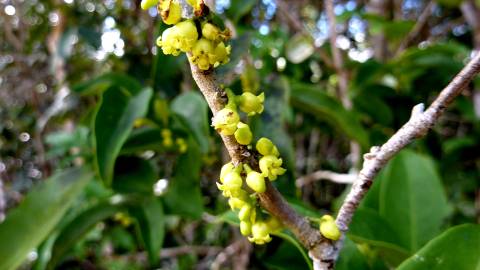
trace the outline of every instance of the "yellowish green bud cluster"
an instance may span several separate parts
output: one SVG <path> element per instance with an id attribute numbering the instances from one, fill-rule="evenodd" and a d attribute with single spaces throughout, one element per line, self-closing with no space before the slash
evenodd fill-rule
<path id="1" fill-rule="evenodd" d="M 329 215 L 324 215 L 320 220 L 320 231 L 323 236 L 331 240 L 335 241 L 339 240 L 341 236 L 341 232 L 337 226 L 333 217 Z"/>
<path id="2" fill-rule="evenodd" d="M 282 175 L 287 171 L 281 167 L 283 162 L 281 158 L 279 158 L 279 153 L 277 148 L 269 139 L 265 138 L 261 138 L 256 144 L 256 148 L 259 153 L 263 155 L 259 161 L 259 166 L 263 177 L 267 177 L 271 181 L 277 180 L 277 176 Z"/>
<path id="3" fill-rule="evenodd" d="M 228 29 L 222 30 L 213 23 L 202 17 L 197 17 L 182 21 L 182 9 L 179 0 L 143 0 L 141 6 L 144 10 L 156 5 L 163 22 L 173 26 L 165 30 L 156 42 L 164 54 L 177 56 L 182 52 L 187 53 L 190 61 L 197 65 L 200 70 L 208 70 L 212 68 L 228 62 L 232 46 L 224 44 L 230 39 L 230 32 Z M 195 14 L 202 9 L 203 1 L 199 0 L 188 0 L 187 2 L 194 8 Z"/>
<path id="4" fill-rule="evenodd" d="M 161 132 L 162 141 L 162 145 L 166 148 L 173 148 L 174 146 L 174 141 L 173 139 L 171 130 L 167 129 L 162 129 Z M 186 143 L 185 139 L 181 138 L 176 138 L 175 141 L 175 146 L 178 150 L 180 153 L 184 153 L 187 151 L 188 147 L 187 143 Z"/>
<path id="5" fill-rule="evenodd" d="M 220 182 L 216 184 L 223 194 L 228 199 L 228 203 L 232 210 L 238 211 L 238 217 L 240 221 L 240 231 L 242 235 L 247 236 L 250 241 L 259 244 L 265 244 L 271 240 L 270 233 L 275 231 L 281 229 L 282 225 L 278 220 L 273 217 L 269 217 L 266 221 L 261 219 L 257 207 L 257 201 L 254 194 L 249 194 L 244 184 L 256 193 L 265 192 L 265 182 L 264 178 L 260 173 L 253 170 L 246 164 L 235 166 L 231 163 L 227 163 L 222 168 L 220 174 Z"/>
<path id="6" fill-rule="evenodd" d="M 252 116 L 256 114 L 260 114 L 263 112 L 264 108 L 263 104 L 264 100 L 264 93 L 259 94 L 261 95 L 256 96 L 253 94 L 249 92 L 244 92 L 243 94 L 237 97 L 237 103 L 238 103 L 241 110 L 246 113 L 250 116 Z"/>

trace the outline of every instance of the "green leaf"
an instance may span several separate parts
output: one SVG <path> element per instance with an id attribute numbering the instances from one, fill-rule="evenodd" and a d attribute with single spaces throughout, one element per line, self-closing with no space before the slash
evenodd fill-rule
<path id="1" fill-rule="evenodd" d="M 118 73 L 107 73 L 96 78 L 73 86 L 71 91 L 84 95 L 95 94 L 99 94 L 113 86 L 122 87 L 126 89 L 133 94 L 140 92 L 142 89 L 141 85 L 133 78 L 127 75 L 122 74 Z"/>
<path id="2" fill-rule="evenodd" d="M 165 233 L 165 217 L 162 203 L 157 197 L 152 197 L 145 200 L 141 206 L 132 208 L 130 212 L 137 219 L 139 231 L 143 243 L 147 251 L 150 263 L 154 265 L 158 263 L 160 251 L 162 247 Z"/>
<path id="3" fill-rule="evenodd" d="M 361 124 L 356 114 L 353 112 L 345 110 L 338 100 L 330 96 L 325 92 L 312 85 L 295 82 L 291 84 L 291 102 L 293 106 L 320 119 L 329 123 L 343 132 L 350 138 L 358 142 L 362 147 L 367 148 L 369 144 L 368 141 L 368 136 L 366 131 Z"/>
<path id="4" fill-rule="evenodd" d="M 152 90 L 147 88 L 142 90 L 138 93 L 134 94 L 120 87 L 112 87 L 105 91 L 99 104 L 94 123 L 94 139 L 96 147 L 96 163 L 98 167 L 99 174 L 106 184 L 110 185 L 112 179 L 115 161 L 120 151 L 122 146 L 127 139 L 133 127 L 134 121 L 138 118 L 142 117 L 146 114 L 149 102 L 152 95 Z"/>
<path id="5" fill-rule="evenodd" d="M 365 269 L 370 269 L 370 268 L 365 257 L 358 249 L 355 243 L 348 238 L 345 238 L 344 245 L 341 251 L 337 262 L 335 266 L 335 270 L 345 270 L 354 269 L 358 270 Z"/>
<path id="6" fill-rule="evenodd" d="M 397 265 L 409 256 L 411 253 L 400 245 L 400 241 L 393 229 L 387 221 L 378 214 L 378 212 L 370 209 L 363 208 L 359 208 L 355 213 L 347 235 L 351 240 L 368 244 L 379 249 L 382 256 L 393 265 Z"/>
<path id="7" fill-rule="evenodd" d="M 185 122 L 186 126 L 190 129 L 196 141 L 200 147 L 202 153 L 207 153 L 208 151 L 209 124 L 210 122 L 208 118 L 208 106 L 204 98 L 197 92 L 189 92 L 176 97 L 172 102 L 171 106 L 171 110 L 181 117 L 181 119 Z"/>
<path id="8" fill-rule="evenodd" d="M 81 192 L 83 188 L 92 177 L 91 171 L 86 168 L 79 168 L 75 169 L 70 169 L 60 173 L 56 174 L 43 182 L 29 192 L 22 203 L 16 208 L 11 211 L 4 222 L 0 226 L 0 259 L 0 269 L 4 270 L 15 269 L 20 265 L 30 251 L 39 245 L 51 232 L 64 215 L 66 211 Z"/>
<path id="9" fill-rule="evenodd" d="M 382 177 L 376 180 L 381 182 L 379 208 L 380 215 L 389 222 L 393 230 L 399 238 L 401 245 L 411 251 L 415 251 L 438 234 L 442 225 L 444 220 L 450 211 L 446 196 L 442 186 L 440 178 L 432 160 L 425 156 L 416 153 L 410 150 L 403 150 L 388 164 Z"/>
<path id="10" fill-rule="evenodd" d="M 233 22 L 237 22 L 252 9 L 256 2 L 255 0 L 243 0 L 241 1 L 231 1 L 231 5 L 230 6 L 227 10 L 226 12 L 227 16 L 231 18 Z"/>
<path id="11" fill-rule="evenodd" d="M 136 157 L 123 157 L 119 157 L 115 166 L 115 172 L 112 184 L 114 190 L 121 193 L 137 193 L 145 195 L 153 195 L 153 186 L 158 179 L 158 177 L 152 162 Z"/>
<path id="12" fill-rule="evenodd" d="M 161 135 L 161 129 L 156 127 L 143 127 L 139 128 L 133 130 L 127 140 L 123 146 L 121 150 L 121 154 L 130 154 L 142 152 L 148 150 L 159 151 L 163 151 L 164 149 L 162 142 L 164 141 Z"/>
<path id="13" fill-rule="evenodd" d="M 169 186 L 166 194 L 165 195 L 165 202 L 169 212 L 183 216 L 196 219 L 200 218 L 204 210 L 202 195 L 200 188 L 200 179 L 201 155 L 197 145 L 193 139 L 189 138 L 188 141 L 188 151 L 178 157 L 173 177 L 169 182 Z"/>
<path id="14" fill-rule="evenodd" d="M 432 240 L 415 254 L 403 263 L 396 269 L 401 270 L 419 270 L 423 269 L 448 270 L 452 269 L 459 270 L 476 270 L 480 269 L 480 258 L 479 254 L 480 240 L 480 225 L 465 224 L 451 228 Z"/>
<path id="15" fill-rule="evenodd" d="M 312 262 L 303 246 L 297 241 L 290 231 L 284 230 L 283 231 L 272 233 L 272 234 L 281 238 L 285 240 L 291 244 L 299 251 L 302 256 L 304 260 L 304 261 L 308 267 L 308 269 L 313 269 Z"/>
<path id="16" fill-rule="evenodd" d="M 112 216 L 117 212 L 121 211 L 123 206 L 120 204 L 113 204 L 109 202 L 101 202 L 84 211 L 77 216 L 64 227 L 63 227 L 54 244 L 52 251 L 51 259 L 48 265 L 48 269 L 53 269 L 62 258 L 74 245 L 80 239 L 98 223 Z"/>

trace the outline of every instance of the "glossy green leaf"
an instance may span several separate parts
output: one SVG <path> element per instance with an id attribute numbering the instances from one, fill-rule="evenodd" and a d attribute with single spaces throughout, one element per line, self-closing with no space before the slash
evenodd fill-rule
<path id="1" fill-rule="evenodd" d="M 438 173 L 431 159 L 425 156 L 416 153 L 410 150 L 403 150 L 388 164 L 382 177 L 376 180 L 381 182 L 379 205 L 379 211 L 381 216 L 387 220 L 398 237 L 401 245 L 411 251 L 415 251 L 438 234 L 443 223 L 450 210 Z"/>
<path id="2" fill-rule="evenodd" d="M 22 203 L 8 214 L 6 219 L 0 226 L 0 240 L 0 269 L 5 270 L 16 269 L 26 257 L 28 253 L 38 246 L 51 232 L 80 193 L 88 181 L 92 179 L 92 174 L 90 170 L 86 168 L 79 168 L 75 169 L 70 169 L 60 173 L 56 174 L 38 185 L 27 195 Z"/>
<path id="3" fill-rule="evenodd" d="M 160 253 L 162 247 L 165 234 L 165 217 L 162 203 L 157 197 L 150 197 L 143 202 L 140 206 L 132 208 L 130 212 L 137 219 L 139 231 L 143 243 L 147 251 L 150 263 L 154 265 L 158 262 Z"/>
<path id="4" fill-rule="evenodd" d="M 110 185 L 112 179 L 115 161 L 120 151 L 122 146 L 127 139 L 133 127 L 134 121 L 138 118 L 143 117 L 147 112 L 149 101 L 152 95 L 152 90 L 147 88 L 135 94 L 133 94 L 123 88 L 117 87 L 112 87 L 104 92 L 96 114 L 94 125 L 94 139 L 96 147 L 96 158 L 99 174 L 106 184 Z"/>
<path id="5" fill-rule="evenodd" d="M 366 131 L 361 124 L 357 115 L 353 112 L 345 110 L 338 100 L 330 96 L 325 92 L 312 85 L 294 82 L 296 83 L 291 83 L 291 102 L 293 106 L 320 119 L 329 123 L 343 132 L 350 138 L 360 143 L 364 148 L 368 147 L 368 136 Z"/>
<path id="6" fill-rule="evenodd" d="M 91 207 L 78 215 L 63 228 L 54 243 L 50 261 L 48 265 L 49 269 L 53 269 L 66 253 L 68 251 L 73 247 L 76 242 L 80 239 L 98 223 L 112 216 L 123 209 L 121 204 L 113 204 L 109 202 L 102 202 Z"/>
<path id="7" fill-rule="evenodd" d="M 209 144 L 208 140 L 209 134 L 209 125 L 210 121 L 208 118 L 208 106 L 205 100 L 201 94 L 197 92 L 189 92 L 176 97 L 172 102 L 171 106 L 171 110 L 178 115 L 179 115 L 186 125 L 191 131 L 196 141 L 200 147 L 202 153 L 207 153 Z"/>
<path id="8" fill-rule="evenodd" d="M 480 244 L 480 225 L 466 224 L 451 228 L 429 242 L 415 254 L 403 263 L 396 269 L 401 270 L 421 270 L 425 269 L 446 270 L 454 269 L 457 270 L 476 270 L 480 269 L 480 258 L 479 254 Z"/>
<path id="9" fill-rule="evenodd" d="M 96 78 L 73 86 L 72 91 L 76 92 L 83 95 L 94 94 L 99 94 L 113 86 L 122 87 L 126 89 L 133 94 L 140 92 L 142 90 L 142 86 L 133 78 L 127 75 L 119 73 L 107 73 Z"/>
<path id="10" fill-rule="evenodd" d="M 121 154 L 129 154 L 138 153 L 149 150 L 160 151 L 164 150 L 163 143 L 162 145 L 163 139 L 161 135 L 161 129 L 157 127 L 144 127 L 138 128 L 133 130 L 127 140 L 123 146 L 121 150 Z"/>
<path id="11" fill-rule="evenodd" d="M 165 202 L 169 212 L 183 216 L 196 219 L 200 218 L 204 210 L 202 195 L 200 188 L 200 178 L 201 158 L 201 154 L 197 145 L 194 140 L 190 138 L 188 141 L 188 151 L 177 158 L 173 176 L 169 183 L 168 189 L 165 195 Z"/>
<path id="12" fill-rule="evenodd" d="M 344 245 L 339 255 L 338 261 L 336 262 L 335 267 L 336 270 L 347 270 L 354 269 L 359 270 L 364 269 L 368 270 L 370 268 L 365 257 L 359 250 L 354 242 L 347 237 L 344 242 Z"/>
<path id="13" fill-rule="evenodd" d="M 159 178 L 151 161 L 146 160 L 136 157 L 131 156 L 125 157 L 120 156 L 115 166 L 115 172 L 112 183 L 112 188 L 116 191 L 122 193 L 136 193 L 146 195 L 153 195 L 153 185 Z"/>

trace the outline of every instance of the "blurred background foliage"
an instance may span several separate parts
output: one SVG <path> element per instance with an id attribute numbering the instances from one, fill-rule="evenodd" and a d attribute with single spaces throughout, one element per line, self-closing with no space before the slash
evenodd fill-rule
<path id="1" fill-rule="evenodd" d="M 306 269 L 311 266 L 305 251 L 288 231 L 281 231 L 267 246 L 253 246 L 240 235 L 235 218 L 215 186 L 220 166 L 229 160 L 220 141 L 209 125 L 211 115 L 190 74 L 187 58 L 164 56 L 153 43 L 165 26 L 156 18 L 156 8 L 142 12 L 139 0 L 17 0 L 0 0 L 0 223 L 0 269 Z M 480 2 L 471 0 L 387 0 L 343 0 L 335 2 L 338 38 L 336 44 L 344 55 L 352 108 L 345 110 L 337 95 L 338 75 L 333 67 L 323 0 L 218 0 L 208 2 L 233 31 L 231 62 L 218 70 L 220 80 L 235 91 L 266 92 L 265 113 L 251 120 L 255 137 L 268 136 L 278 145 L 289 171 L 276 184 L 295 209 L 314 219 L 327 212 L 335 213 L 350 186 L 314 178 L 311 174 L 320 170 L 354 173 L 359 166 L 350 152 L 350 142 L 357 142 L 365 153 L 370 146 L 382 144 L 409 118 L 412 106 L 422 102 L 428 104 L 462 67 L 473 50 L 480 48 Z M 355 217 L 336 269 L 387 269 L 397 267 L 404 269 L 474 269 L 479 264 L 480 228 L 460 223 L 480 223 L 480 82 L 478 78 L 455 102 L 429 134 L 398 155 L 382 172 Z M 307 182 L 294 182 L 302 176 Z"/>

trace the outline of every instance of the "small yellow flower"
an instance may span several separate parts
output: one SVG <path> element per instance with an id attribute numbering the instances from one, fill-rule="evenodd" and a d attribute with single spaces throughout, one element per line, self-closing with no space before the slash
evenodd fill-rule
<path id="1" fill-rule="evenodd" d="M 266 188 L 266 186 L 264 176 L 258 172 L 254 171 L 252 171 L 247 174 L 246 181 L 247 185 L 253 190 L 258 193 L 262 193 L 265 192 Z"/>
<path id="2" fill-rule="evenodd" d="M 247 236 L 251 234 L 251 228 L 252 226 L 250 222 L 246 221 L 241 221 L 240 224 L 240 231 L 242 235 Z"/>
<path id="3" fill-rule="evenodd" d="M 212 121 L 212 126 L 223 135 L 233 135 L 235 132 L 237 128 L 237 124 L 238 124 L 240 120 L 239 116 L 237 112 L 233 110 L 228 108 L 223 108 L 225 109 L 220 110 L 214 117 Z"/>
<path id="4" fill-rule="evenodd" d="M 251 229 L 252 237 L 248 237 L 249 241 L 259 245 L 267 243 L 271 241 L 271 238 L 269 234 L 269 230 L 268 226 L 265 222 L 261 221 L 260 221 L 253 224 Z"/>
<path id="5" fill-rule="evenodd" d="M 281 167 L 282 163 L 282 159 L 272 155 L 268 155 L 262 157 L 259 162 L 259 166 L 263 176 L 268 177 L 270 181 L 276 180 L 278 175 L 283 175 L 286 171 L 285 169 Z"/>
<path id="6" fill-rule="evenodd" d="M 186 52 L 191 51 L 193 47 L 196 43 L 198 38 L 198 35 L 196 27 L 193 21 L 187 20 L 178 23 L 175 25 L 167 29 L 163 32 L 161 37 L 157 41 L 157 45 L 161 47 L 164 54 L 171 54 L 175 56 L 179 55 L 180 52 Z"/>
<path id="7" fill-rule="evenodd" d="M 234 167 L 233 163 L 229 162 L 222 166 L 220 174 L 220 182 L 223 183 L 226 175 L 231 172 L 235 169 L 235 165 Z"/>

